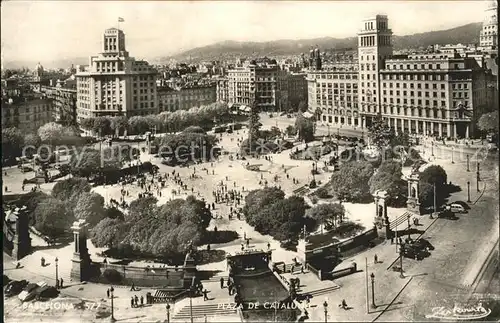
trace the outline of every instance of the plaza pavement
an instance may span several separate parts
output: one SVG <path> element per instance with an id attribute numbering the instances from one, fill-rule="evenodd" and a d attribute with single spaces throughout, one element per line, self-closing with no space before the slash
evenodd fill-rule
<path id="1" fill-rule="evenodd" d="M 324 300 L 328 298 L 329 308 L 328 321 L 361 320 L 374 318 L 380 313 L 366 314 L 366 286 L 363 272 L 335 280 L 342 288 L 323 297 L 313 298 L 309 312 L 313 321 L 324 321 L 324 316 L 322 304 Z M 396 259 L 395 246 L 391 246 L 386 243 L 375 247 L 361 254 L 345 260 L 344 265 L 354 260 L 360 269 L 364 270 L 364 258 L 368 259 L 369 272 L 374 272 L 376 279 L 375 289 L 382 291 L 386 289 L 386 293 L 376 293 L 376 304 L 380 306 L 376 309 L 385 308 L 381 306 L 390 303 L 410 278 L 400 279 L 399 274 L 386 269 L 390 262 Z M 17 277 L 34 281 L 45 279 L 48 283 L 55 274 L 53 264 L 46 267 L 39 267 L 40 256 L 45 254 L 49 264 L 52 256 L 59 255 L 51 250 L 40 250 L 20 261 L 25 267 L 21 269 L 11 269 L 15 264 L 4 261 L 4 265 L 7 275 L 12 278 Z M 235 230 L 241 234 L 244 232 L 251 240 L 251 245 L 265 249 L 266 242 L 271 241 L 271 248 L 276 250 L 273 254 L 273 261 L 281 261 L 290 262 L 291 258 L 295 257 L 295 253 L 286 251 L 279 248 L 279 243 L 266 236 L 260 235 L 243 221 L 234 220 L 228 221 L 223 217 L 220 223 L 216 223 L 219 229 Z M 408 263 L 407 277 L 413 275 L 415 276 L 404 291 L 411 289 L 413 291 L 424 289 L 412 287 L 415 281 L 419 280 L 418 284 L 435 284 L 436 276 L 430 283 L 422 278 L 435 271 L 433 259 L 440 257 L 436 250 L 431 257 L 415 264 L 410 260 L 404 259 L 404 266 Z M 446 157 L 437 157 L 432 161 L 444 165 L 450 180 L 464 188 L 467 180 L 475 181 L 475 167 L 471 164 L 471 172 L 464 172 L 465 159 L 458 162 L 455 155 L 455 165 L 449 162 L 450 155 Z M 82 285 L 76 284 L 63 289 L 65 294 L 81 298 L 98 299 L 105 298 L 107 285 L 91 284 Z M 217 172 L 209 184 L 205 178 L 198 189 L 205 192 L 204 196 L 210 197 L 213 184 L 225 179 L 225 175 L 230 176 L 228 183 L 228 188 L 239 172 L 232 173 L 228 170 L 239 161 L 222 160 L 216 167 L 221 173 Z M 132 317 L 132 320 L 137 320 L 138 314 L 142 319 L 145 311 L 137 309 L 129 309 L 129 296 L 138 292 L 131 292 L 126 288 L 116 288 L 114 293 L 118 296 L 115 302 L 117 309 L 116 316 L 120 319 L 120 313 L 124 313 L 123 318 Z M 383 314 L 382 320 L 388 319 L 392 316 L 399 319 L 408 316 L 409 304 L 416 304 L 416 296 L 412 294 L 408 296 L 403 293 L 400 297 L 404 304 L 397 305 L 405 309 L 389 310 Z M 480 265 L 481 257 L 465 257 L 466 265 L 461 265 L 462 281 L 466 275 L 472 277 Z M 309 178 L 309 162 L 291 161 L 288 158 L 287 163 L 305 163 L 297 168 L 295 175 L 305 184 Z M 451 226 L 448 221 L 440 219 L 431 221 L 425 217 L 421 220 L 422 228 L 436 221 L 432 228 L 437 227 L 441 230 Z M 499 168 L 494 168 L 489 172 L 483 171 L 481 176 L 486 184 L 496 180 Z M 163 317 L 165 309 L 163 305 L 154 305 L 148 311 L 148 317 Z M 64 252 L 59 258 L 60 271 L 68 273 L 68 268 L 63 263 L 70 265 L 68 253 Z M 214 246 L 229 252 L 238 251 L 240 246 L 239 241 L 235 241 L 224 246 Z M 452 194 L 453 200 L 466 200 L 466 190 Z M 462 226 L 462 236 L 467 234 L 467 223 L 462 223 L 462 218 L 459 224 L 457 220 L 457 228 L 453 228 L 454 232 Z M 254 187 L 249 181 L 245 190 L 257 188 L 259 179 L 258 175 L 253 178 Z M 292 184 L 284 181 L 281 187 L 288 193 L 296 187 Z M 346 311 L 336 306 L 345 298 L 347 303 L 352 309 Z M 471 197 L 473 201 L 485 191 L 476 192 L 474 185 L 471 185 Z M 220 204 L 216 209 L 222 215 L 228 213 L 228 206 Z M 192 168 L 177 168 L 176 171 L 183 172 L 184 176 L 192 173 Z M 442 260 L 445 267 L 438 268 L 443 272 L 452 263 L 459 258 L 454 258 L 453 262 Z M 444 235 L 439 238 L 440 232 L 434 231 L 435 237 L 432 243 L 446 239 Z M 379 260 L 384 262 L 380 264 L 373 264 L 374 253 L 378 255 Z M 417 270 L 427 263 L 427 275 L 422 275 L 423 270 Z M 231 141 L 223 136 L 222 145 L 231 145 Z M 495 190 L 495 186 L 491 187 L 487 184 L 486 189 L 491 195 Z M 14 174 L 8 180 L 15 179 L 16 168 L 9 171 L 9 175 Z M 252 159 L 249 163 L 270 163 L 262 159 L 257 161 Z M 279 165 L 281 156 L 273 155 L 275 163 Z M 490 200 L 484 208 L 491 216 L 491 210 L 485 207 L 492 205 Z M 366 206 L 369 213 L 375 212 L 373 206 Z M 141 153 L 142 158 L 149 160 L 153 157 Z M 224 263 L 220 262 L 216 267 L 224 270 Z M 50 190 L 48 184 L 42 184 L 42 189 Z M 193 300 L 195 304 L 204 302 L 199 298 Z M 173 311 L 179 311 L 181 304 L 177 304 Z M 443 245 L 443 252 L 452 246 Z M 268 182 L 272 185 L 272 176 L 269 176 Z M 286 160 L 288 152 L 284 153 L 283 159 Z M 65 285 L 71 283 L 65 277 Z M 476 222 L 467 215 L 463 217 Z M 213 269 L 212 265 L 204 265 L 208 268 Z M 218 284 L 215 284 L 214 291 L 218 288 Z M 97 261 L 95 254 L 91 257 Z M 163 168 L 167 171 L 172 171 L 168 168 Z M 483 226 L 477 230 L 484 230 Z M 479 243 L 475 239 L 472 243 Z M 201 165 L 198 166 L 201 174 Z M 244 177 L 249 175 L 243 172 Z M 294 172 L 292 168 L 289 172 Z M 498 218 L 498 208 L 496 212 Z M 354 213 L 358 214 L 360 210 Z M 213 295 L 218 295 L 214 292 Z"/>

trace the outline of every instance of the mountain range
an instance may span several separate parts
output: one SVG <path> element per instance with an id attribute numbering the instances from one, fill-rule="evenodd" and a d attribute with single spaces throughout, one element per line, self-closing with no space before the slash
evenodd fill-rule
<path id="1" fill-rule="evenodd" d="M 318 46 L 321 50 L 332 50 L 353 49 L 357 49 L 357 37 L 340 38 L 322 37 L 323 38 L 292 40 L 280 40 L 264 42 L 251 42 L 225 41 L 206 46 L 191 49 L 159 60 L 164 61 L 171 59 L 182 61 L 216 60 L 229 57 L 253 57 L 291 55 L 295 55 L 307 52 L 312 47 Z M 479 42 L 479 34 L 483 24 L 479 22 L 464 25 L 450 29 L 420 33 L 402 36 L 393 35 L 393 43 L 394 49 L 415 48 L 424 47 L 437 44 L 443 45 L 460 43 L 465 44 L 473 44 Z"/>
<path id="2" fill-rule="evenodd" d="M 294 40 L 279 40 L 264 42 L 223 41 L 210 45 L 199 47 L 168 56 L 164 55 L 149 60 L 155 63 L 164 63 L 172 59 L 179 61 L 189 61 L 194 62 L 225 59 L 239 57 L 253 57 L 295 55 L 307 52 L 311 47 L 316 46 L 323 50 L 357 49 L 357 37 L 340 38 L 322 37 L 322 38 Z M 438 44 L 442 45 L 449 44 L 473 44 L 479 42 L 479 33 L 483 24 L 479 22 L 464 25 L 450 29 L 427 32 L 403 36 L 393 35 L 393 44 L 395 49 L 426 47 L 430 45 Z M 65 68 L 80 64 L 88 64 L 88 58 L 76 57 L 74 58 L 54 59 L 50 61 L 40 62 L 46 68 Z M 28 67 L 32 68 L 39 62 L 35 61 L 3 61 L 3 67 L 8 68 L 17 68 Z"/>

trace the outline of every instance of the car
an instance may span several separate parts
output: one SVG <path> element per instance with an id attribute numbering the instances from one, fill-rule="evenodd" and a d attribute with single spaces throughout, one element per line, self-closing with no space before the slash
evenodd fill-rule
<path id="1" fill-rule="evenodd" d="M 451 212 L 458 213 L 467 213 L 466 209 L 460 204 L 456 203 L 452 203 L 450 204 L 449 205 L 449 209 Z"/>
<path id="2" fill-rule="evenodd" d="M 18 296 L 19 299 L 23 302 L 31 300 L 36 296 L 39 289 L 47 285 L 47 283 L 43 281 L 40 282 L 35 284 L 33 283 L 28 284 L 24 289 Z"/>
<path id="3" fill-rule="evenodd" d="M 410 245 L 404 245 L 403 248 L 403 256 L 407 258 L 411 258 L 416 260 L 420 260 L 426 257 L 431 254 L 428 251 L 424 250 L 418 248 L 412 244 L 408 244 Z"/>
<path id="4" fill-rule="evenodd" d="M 4 292 L 5 296 L 10 297 L 16 295 L 18 295 L 28 284 L 29 283 L 25 280 L 18 281 L 12 280 L 14 281 L 10 281 L 6 286 Z"/>
<path id="5" fill-rule="evenodd" d="M 53 286 L 46 285 L 36 290 L 36 296 L 35 294 L 37 300 L 48 300 L 52 298 L 57 298 L 55 297 L 59 296 L 59 291 Z"/>
<path id="6" fill-rule="evenodd" d="M 293 251 L 297 251 L 297 248 L 298 242 L 294 240 L 286 240 L 288 241 L 281 242 L 280 246 L 285 249 L 288 250 Z"/>
<path id="7" fill-rule="evenodd" d="M 416 248 L 420 250 L 434 250 L 435 248 L 429 241 L 423 238 L 420 238 L 412 243 L 412 247 Z"/>

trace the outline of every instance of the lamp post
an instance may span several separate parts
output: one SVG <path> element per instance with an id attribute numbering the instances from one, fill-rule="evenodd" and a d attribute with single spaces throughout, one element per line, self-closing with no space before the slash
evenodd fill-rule
<path id="1" fill-rule="evenodd" d="M 481 163 L 477 162 L 477 173 L 476 171 L 477 175 L 477 180 L 479 183 L 480 179 L 480 164 Z"/>
<path id="2" fill-rule="evenodd" d="M 408 238 L 410 238 L 410 220 L 411 216 L 409 215 L 407 215 L 407 219 L 408 227 L 407 232 L 408 230 Z"/>
<path id="3" fill-rule="evenodd" d="M 192 295 L 194 290 L 194 286 L 191 286 L 189 292 L 190 309 L 190 322 L 193 323 L 193 310 L 192 299 Z"/>
<path id="4" fill-rule="evenodd" d="M 114 289 L 111 285 L 110 291 L 111 303 L 111 314 L 110 321 L 112 322 L 116 322 L 116 319 L 114 317 L 114 296 L 113 291 L 114 293 Z"/>
<path id="5" fill-rule="evenodd" d="M 55 261 L 55 270 L 56 284 L 56 288 L 59 289 L 58 271 L 58 259 L 56 256 Z"/>
<path id="6" fill-rule="evenodd" d="M 170 305 L 168 302 L 166 306 L 167 314 L 167 323 L 170 323 Z"/>
<path id="7" fill-rule="evenodd" d="M 467 161 L 467 172 L 470 172 L 469 161 L 469 156 L 467 153 L 466 157 Z"/>
<path id="8" fill-rule="evenodd" d="M 403 242 L 400 246 L 400 250 L 399 248 L 400 254 L 400 278 L 404 278 L 403 269 L 403 257 L 405 244 Z"/>
<path id="9" fill-rule="evenodd" d="M 434 157 L 434 143 L 432 140 L 431 145 L 431 156 Z"/>
<path id="10" fill-rule="evenodd" d="M 323 304 L 324 309 L 324 313 L 325 323 L 327 323 L 328 308 L 328 304 L 326 300 L 325 300 Z"/>
<path id="11" fill-rule="evenodd" d="M 375 301 L 374 285 L 374 281 L 375 277 L 374 273 L 372 273 L 370 274 L 371 282 L 372 300 L 371 308 L 372 306 L 372 308 L 376 308 Z"/>
<path id="12" fill-rule="evenodd" d="M 467 184 L 467 195 L 468 197 L 467 202 L 469 203 L 471 202 L 470 197 L 470 181 L 468 181 Z"/>
<path id="13" fill-rule="evenodd" d="M 454 164 L 454 148 L 452 145 L 451 150 L 451 163 Z"/>

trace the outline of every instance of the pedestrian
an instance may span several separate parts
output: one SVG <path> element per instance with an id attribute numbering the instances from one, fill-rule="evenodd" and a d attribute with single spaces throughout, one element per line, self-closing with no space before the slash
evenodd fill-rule
<path id="1" fill-rule="evenodd" d="M 378 257 L 376 253 L 374 256 L 374 263 L 377 264 L 378 262 Z"/>
<path id="2" fill-rule="evenodd" d="M 301 268 L 301 273 L 304 274 L 305 274 L 304 266 L 305 267 L 302 263 Z"/>
<path id="3" fill-rule="evenodd" d="M 135 291 L 135 285 L 133 281 L 132 284 L 130 291 Z"/>
<path id="4" fill-rule="evenodd" d="M 224 287 L 224 279 L 222 276 L 220 279 L 220 288 L 223 289 Z"/>
<path id="5" fill-rule="evenodd" d="M 207 297 L 208 292 L 205 288 L 202 293 L 203 293 L 203 297 L 204 301 L 207 301 L 208 299 L 208 295 Z"/>
<path id="6" fill-rule="evenodd" d="M 268 251 L 269 250 L 271 246 L 269 242 L 267 244 Z"/>
<path id="7" fill-rule="evenodd" d="M 59 281 L 60 280 L 56 279 L 56 287 L 55 285 L 56 289 L 59 289 Z"/>
<path id="8" fill-rule="evenodd" d="M 134 297 L 131 297 L 130 304 L 131 304 L 131 308 L 132 308 L 136 307 L 134 305 Z M 108 297 L 109 299 L 109 296 Z"/>
<path id="9" fill-rule="evenodd" d="M 241 247 L 241 251 L 244 251 L 244 245 L 242 242 Z"/>
<path id="10" fill-rule="evenodd" d="M 292 265 L 290 271 L 291 274 L 293 274 L 295 267 L 292 263 Z"/>
<path id="11" fill-rule="evenodd" d="M 134 303 L 137 308 L 139 299 L 136 294 L 135 296 L 134 294 Z"/>
<path id="12" fill-rule="evenodd" d="M 341 304 L 343 309 L 346 310 L 347 310 L 347 304 L 345 300 L 346 299 L 343 299 Z"/>
<path id="13" fill-rule="evenodd" d="M 41 257 L 41 266 L 44 267 L 45 265 L 45 261 L 44 257 Z"/>
<path id="14" fill-rule="evenodd" d="M 62 289 L 63 287 L 63 278 L 61 278 L 60 281 L 59 287 Z"/>
<path id="15" fill-rule="evenodd" d="M 21 266 L 20 262 L 17 262 L 16 267 L 16 269 L 19 269 Z"/>
<path id="16" fill-rule="evenodd" d="M 111 297 L 110 296 L 110 291 L 108 287 L 107 292 L 107 298 Z"/>
<path id="17" fill-rule="evenodd" d="M 140 299 L 140 303 L 141 307 L 143 307 L 144 301 L 144 297 L 141 295 Z"/>

